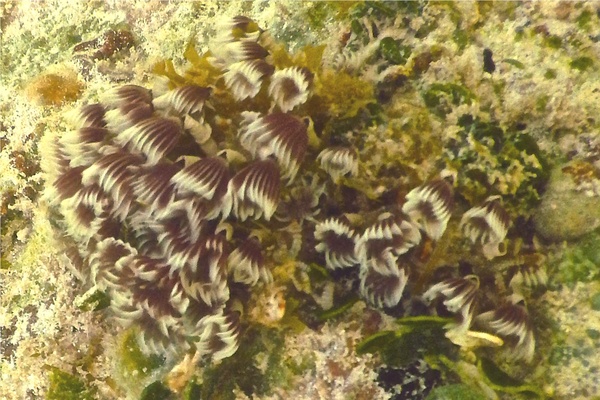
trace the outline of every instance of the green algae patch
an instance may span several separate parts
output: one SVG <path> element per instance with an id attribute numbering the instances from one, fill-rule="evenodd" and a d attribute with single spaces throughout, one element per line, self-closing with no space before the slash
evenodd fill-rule
<path id="1" fill-rule="evenodd" d="M 425 104 L 433 113 L 439 117 L 443 117 L 451 111 L 452 106 L 457 106 L 463 104 L 471 104 L 475 97 L 471 91 L 462 85 L 454 83 L 434 83 L 422 93 L 422 97 Z"/>
<path id="2" fill-rule="evenodd" d="M 78 308 L 83 311 L 99 311 L 107 308 L 110 304 L 111 300 L 109 296 L 103 291 L 97 290 L 87 296 L 82 298 L 81 300 L 77 305 Z"/>
<path id="3" fill-rule="evenodd" d="M 544 74 L 544 78 L 548 80 L 551 80 L 556 79 L 557 75 L 557 74 L 556 70 L 552 69 L 547 69 Z"/>
<path id="4" fill-rule="evenodd" d="M 477 391 L 473 388 L 465 384 L 453 384 L 436 388 L 429 394 L 426 400 L 485 400 L 486 398 L 483 394 Z"/>
<path id="5" fill-rule="evenodd" d="M 590 57 L 584 56 L 573 59 L 569 64 L 571 68 L 577 70 L 581 71 L 585 71 L 592 67 L 594 64 L 594 62 Z"/>
<path id="6" fill-rule="evenodd" d="M 341 2 L 317 2 L 312 6 L 306 8 L 304 12 L 310 27 L 311 31 L 322 30 L 326 27 L 327 21 L 333 17 L 338 20 L 344 19 L 348 16 L 349 10 L 359 2 L 353 1 L 345 1 Z"/>
<path id="7" fill-rule="evenodd" d="M 160 381 L 156 381 L 144 388 L 139 400 L 173 400 L 177 397 Z"/>
<path id="8" fill-rule="evenodd" d="M 593 14 L 590 10 L 587 9 L 582 11 L 580 15 L 576 18 L 577 25 L 582 29 L 586 30 L 586 32 L 589 28 L 589 25 L 592 20 Z"/>
<path id="9" fill-rule="evenodd" d="M 410 47 L 403 45 L 401 41 L 394 39 L 390 37 L 384 37 L 380 42 L 379 46 L 379 50 L 381 57 L 390 63 L 396 65 L 404 65 L 410 56 L 412 51 Z"/>
<path id="10" fill-rule="evenodd" d="M 539 202 L 541 191 L 549 177 L 549 169 L 547 160 L 534 139 L 528 132 L 505 129 L 495 121 L 486 121 L 464 114 L 458 121 L 461 128 L 456 137 L 445 149 L 448 162 L 458 173 L 458 191 L 472 204 L 484 198 L 492 192 L 501 194 L 508 211 L 514 214 L 529 215 Z"/>
<path id="11" fill-rule="evenodd" d="M 387 330 L 378 332 L 366 338 L 357 345 L 356 350 L 357 354 L 378 353 L 386 365 L 398 367 L 407 365 L 424 356 L 436 356 L 440 354 L 448 354 L 454 351 L 453 345 L 447 339 L 440 340 L 444 335 L 444 327 L 450 320 L 446 318 L 422 316 L 420 317 L 411 317 L 401 318 L 395 322 L 401 327 L 396 330 Z"/>
<path id="12" fill-rule="evenodd" d="M 590 298 L 591 308 L 596 311 L 600 311 L 600 293 L 595 293 L 597 294 L 593 295 L 591 299 Z"/>
<path id="13" fill-rule="evenodd" d="M 223 360 L 217 365 L 211 365 L 204 370 L 201 390 L 201 398 L 220 400 L 235 400 L 234 389 L 238 388 L 248 396 L 269 394 L 273 387 L 280 387 L 286 383 L 290 373 L 289 366 L 283 363 L 283 354 L 281 350 L 284 345 L 284 334 L 276 329 L 258 328 L 252 328 L 244 334 L 238 350 L 233 356 Z M 260 370 L 256 364 L 261 364 Z"/>
<path id="14" fill-rule="evenodd" d="M 544 39 L 544 44 L 548 47 L 554 49 L 558 49 L 562 47 L 562 40 L 560 36 L 554 35 L 550 35 Z"/>
<path id="15" fill-rule="evenodd" d="M 562 256 L 550 264 L 550 268 L 554 271 L 555 276 L 554 280 L 572 287 L 578 282 L 590 282 L 600 280 L 600 250 L 598 247 L 600 236 L 597 232 L 593 232 L 580 240 L 576 246 L 569 246 L 562 255 Z M 592 308 L 600 310 L 600 296 L 597 295 L 591 298 Z"/>
<path id="16" fill-rule="evenodd" d="M 142 379 L 147 377 L 155 370 L 159 368 L 163 365 L 164 361 L 162 357 L 155 355 L 148 356 L 143 353 L 138 344 L 136 338 L 136 333 L 135 329 L 129 329 L 124 335 L 119 346 L 120 365 L 123 375 L 130 377 L 136 377 L 136 379 Z"/>
<path id="17" fill-rule="evenodd" d="M 63 371 L 55 367 L 50 367 L 49 380 L 49 387 L 46 396 L 46 400 L 90 400 L 94 399 L 94 391 L 86 385 L 84 381 L 81 378 Z"/>

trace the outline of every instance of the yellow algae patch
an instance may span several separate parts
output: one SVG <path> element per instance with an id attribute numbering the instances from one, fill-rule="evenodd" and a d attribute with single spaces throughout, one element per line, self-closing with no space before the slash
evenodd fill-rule
<path id="1" fill-rule="evenodd" d="M 25 88 L 26 96 L 32 101 L 39 105 L 48 106 L 58 106 L 67 102 L 71 102 L 77 100 L 82 92 L 84 85 L 78 78 L 77 73 L 70 69 L 62 68 L 55 71 L 47 71 L 39 75 L 28 82 Z"/>

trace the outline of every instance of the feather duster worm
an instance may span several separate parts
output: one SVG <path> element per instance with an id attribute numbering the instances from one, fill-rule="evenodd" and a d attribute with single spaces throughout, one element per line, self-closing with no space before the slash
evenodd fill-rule
<path id="1" fill-rule="evenodd" d="M 461 319 L 459 324 L 467 327 L 471 324 L 473 310 L 472 307 L 479 285 L 479 279 L 473 275 L 462 278 L 453 278 L 437 283 L 427 290 L 422 296 L 424 301 L 428 303 L 433 303 L 436 301 L 440 301 L 447 311 L 451 313 L 460 315 Z"/>
<path id="2" fill-rule="evenodd" d="M 513 294 L 507 298 L 504 304 L 500 305 L 497 309 L 480 314 L 475 318 L 475 322 L 490 330 L 494 333 L 502 337 L 512 345 L 511 357 L 515 359 L 522 359 L 526 361 L 531 361 L 534 355 L 535 345 L 535 339 L 531 322 L 523 297 L 517 294 Z"/>
<path id="3" fill-rule="evenodd" d="M 228 187 L 228 195 L 232 198 L 231 207 L 231 211 L 239 220 L 243 221 L 250 217 L 257 219 L 263 217 L 268 221 L 274 213 L 276 209 L 279 197 L 280 182 L 279 169 L 278 165 L 271 159 L 255 161 L 247 166 L 235 175 L 231 180 Z M 229 210 L 224 211 L 228 214 Z"/>
<path id="4" fill-rule="evenodd" d="M 317 159 L 320 161 L 321 168 L 327 172 L 336 183 L 345 175 L 354 176 L 358 175 L 358 157 L 354 149 L 346 147 L 331 147 L 322 150 Z"/>
<path id="5" fill-rule="evenodd" d="M 408 279 L 408 275 L 404 269 L 396 265 L 389 265 L 386 273 L 381 273 L 371 268 L 363 268 L 360 272 L 360 291 L 364 298 L 371 304 L 379 308 L 386 307 L 390 308 L 395 306 L 400 302 Z"/>
<path id="6" fill-rule="evenodd" d="M 410 222 L 402 217 L 389 214 L 384 214 L 380 216 L 380 220 L 366 229 L 361 237 L 358 241 L 356 251 L 362 265 L 379 272 L 383 274 L 395 272 L 398 257 L 406 252 L 421 241 L 421 235 L 417 227 Z"/>
<path id="7" fill-rule="evenodd" d="M 357 264 L 359 260 L 356 255 L 356 236 L 354 232 L 347 223 L 337 218 L 330 218 L 317 224 L 314 233 L 315 239 L 319 242 L 316 246 L 316 250 L 321 253 L 325 253 L 326 267 L 332 270 L 349 267 Z"/>
<path id="8" fill-rule="evenodd" d="M 272 75 L 275 68 L 263 60 L 259 59 L 257 60 L 250 60 L 242 61 L 229 65 L 227 71 L 223 76 L 225 84 L 237 101 L 241 101 L 247 98 L 253 98 L 258 94 L 261 89 L 264 79 Z"/>
<path id="9" fill-rule="evenodd" d="M 276 71 L 272 76 L 269 88 L 269 94 L 272 98 L 274 102 L 281 111 L 285 113 L 306 102 L 310 93 L 309 88 L 313 79 L 313 74 L 307 68 L 291 67 Z"/>
<path id="10" fill-rule="evenodd" d="M 285 172 L 281 178 L 293 180 L 305 155 L 308 145 L 307 127 L 305 123 L 293 115 L 281 113 L 274 113 L 262 117 L 254 113 L 244 113 L 245 121 L 239 134 L 241 143 L 255 157 L 263 159 L 273 156 Z"/>
<path id="11" fill-rule="evenodd" d="M 286 253 L 300 254 L 303 263 L 322 263 L 334 274 L 343 274 L 370 306 L 398 310 L 404 295 L 421 293 L 411 278 L 425 276 L 418 253 L 441 240 L 453 210 L 454 196 L 452 184 L 442 176 L 409 191 L 401 208 L 393 199 L 355 197 L 359 167 L 357 142 L 324 131 L 333 125 L 327 110 L 314 114 L 318 132 L 313 131 L 312 118 L 302 113 L 326 99 L 314 72 L 302 65 L 288 65 L 254 22 L 246 17 L 235 17 L 219 25 L 210 51 L 188 73 L 150 89 L 128 84 L 101 95 L 99 103 L 87 105 L 69 115 L 73 128 L 51 143 L 45 168 L 49 182 L 46 198 L 63 216 L 62 227 L 72 238 L 87 269 L 86 283 L 111 297 L 111 316 L 124 326 L 136 325 L 141 347 L 147 351 L 178 355 L 190 351 L 215 359 L 227 358 L 237 350 L 244 321 L 236 306 L 249 296 L 245 291 L 263 287 L 257 298 L 268 298 L 265 315 L 254 319 L 272 326 L 284 316 L 285 302 L 281 288 L 274 285 L 270 267 Z M 462 230 L 473 242 L 483 245 L 486 256 L 498 253 L 498 245 L 505 238 L 508 220 L 497 198 L 491 196 L 482 207 L 474 207 L 463 216 Z M 424 301 L 460 317 L 462 329 L 470 326 L 479 280 L 470 275 L 434 283 L 423 295 Z M 534 344 L 526 312 L 521 304 L 511 303 L 478 317 L 478 322 L 502 337 L 514 337 L 522 358 L 529 358 Z M 330 283 L 319 301 L 330 308 L 337 292 Z M 521 281 L 543 278 L 523 270 Z M 274 245 L 291 238 L 291 250 Z M 286 234 L 272 240 L 278 230 Z M 313 103 L 310 96 L 322 96 Z M 251 317 L 258 311 L 246 310 Z M 196 70 L 210 64 L 206 71 Z"/>
<path id="12" fill-rule="evenodd" d="M 474 243 L 479 242 L 483 247 L 483 253 L 488 260 L 506 254 L 506 249 L 501 249 L 500 246 L 506 236 L 510 222 L 508 215 L 501 205 L 499 196 L 489 196 L 481 206 L 472 208 L 463 215 L 461 222 L 461 226 L 466 236 Z"/>
<path id="13" fill-rule="evenodd" d="M 445 179 L 437 179 L 426 183 L 410 191 L 406 196 L 406 201 L 402 207 L 402 211 L 410 216 L 411 220 L 415 223 L 433 240 L 439 240 L 443 234 L 450 218 L 454 203 L 452 186 Z"/>
<path id="14" fill-rule="evenodd" d="M 156 108 L 163 109 L 169 109 L 179 114 L 195 116 L 199 116 L 206 102 L 209 98 L 212 92 L 212 88 L 203 87 L 192 85 L 185 85 L 172 90 L 153 100 L 152 103 Z"/>
<path id="15" fill-rule="evenodd" d="M 258 239 L 254 237 L 250 237 L 243 242 L 228 256 L 228 268 L 234 282 L 243 283 L 252 286 L 256 284 L 260 280 L 270 283 L 273 279 L 269 270 L 266 268 L 264 256 Z"/>

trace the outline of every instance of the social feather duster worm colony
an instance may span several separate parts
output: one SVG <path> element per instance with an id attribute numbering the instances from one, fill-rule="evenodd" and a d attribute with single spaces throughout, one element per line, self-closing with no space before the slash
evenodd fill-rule
<path id="1" fill-rule="evenodd" d="M 496 308 L 474 317 L 480 280 L 474 274 L 427 282 L 428 290 L 421 290 L 415 282 L 425 274 L 413 258 L 423 247 L 440 241 L 454 212 L 453 174 L 443 173 L 409 192 L 399 201 L 379 202 L 375 209 L 369 204 L 345 209 L 345 203 L 324 207 L 344 185 L 344 179 L 362 175 L 360 148 L 322 133 L 314 127 L 310 103 L 319 104 L 319 67 L 290 57 L 273 57 L 278 48 L 270 36 L 247 17 L 236 17 L 220 25 L 209 54 L 192 56 L 195 65 L 182 77 L 167 62 L 156 69 L 160 76 L 152 90 L 129 84 L 105 93 L 97 104 L 86 105 L 72 115 L 73 128 L 54 143 L 47 173 L 52 183 L 46 197 L 62 216 L 62 227 L 77 245 L 88 284 L 110 296 L 112 317 L 126 326 L 138 326 L 141 346 L 149 352 L 178 354 L 192 350 L 215 359 L 231 356 L 238 348 L 244 317 L 244 293 L 273 285 L 274 246 L 263 243 L 265 235 L 284 231 L 293 224 L 300 227 L 302 245 L 313 244 L 299 262 L 323 264 L 333 275 L 345 272 L 366 302 L 375 307 L 392 310 L 408 297 L 421 298 L 434 314 L 442 306 L 457 319 L 448 330 L 467 332 L 475 321 L 486 331 L 508 339 L 517 348 L 516 357 L 532 358 L 535 342 L 526 306 L 513 296 Z M 465 213 L 461 223 L 465 236 L 481 247 L 488 260 L 503 254 L 502 245 L 510 223 L 497 195 Z M 360 212 L 371 217 L 355 218 Z"/>

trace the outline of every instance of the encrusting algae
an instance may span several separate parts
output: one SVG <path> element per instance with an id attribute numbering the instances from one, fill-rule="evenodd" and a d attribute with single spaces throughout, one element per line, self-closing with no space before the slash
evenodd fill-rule
<path id="1" fill-rule="evenodd" d="M 49 365 L 48 398 L 64 396 L 98 397 L 93 358 L 105 351 L 117 360 L 111 376 L 102 376 L 110 390 L 135 398 L 271 398 L 300 391 L 312 398 L 351 396 L 358 398 L 497 398 L 505 396 L 544 398 L 551 391 L 537 374 L 546 357 L 538 349 L 550 346 L 552 322 L 540 312 L 540 299 L 552 282 L 549 267 L 568 277 L 574 252 L 559 258 L 544 255 L 531 218 L 549 175 L 549 151 L 525 122 L 507 123 L 510 112 L 518 114 L 507 92 L 506 69 L 528 69 L 527 63 L 499 55 L 492 43 L 481 48 L 480 57 L 467 53 L 479 48 L 471 14 L 455 4 L 428 8 L 425 3 L 358 2 L 335 10 L 350 25 L 333 46 L 310 44 L 292 50 L 252 19 L 242 16 L 221 19 L 206 51 L 192 39 L 184 50 L 185 67 L 170 59 L 154 61 L 152 83 L 124 84 L 98 94 L 97 101 L 68 112 L 62 129 L 48 130 L 40 143 L 41 165 L 46 183 L 43 199 L 70 266 L 79 281 L 77 307 L 100 321 L 117 322 L 115 342 L 102 349 L 91 347 L 81 365 Z M 80 98 L 84 87 L 79 78 L 47 71 L 31 81 L 25 92 L 40 105 L 60 106 Z M 112 63 L 120 50 L 137 51 L 132 31 L 115 27 L 103 35 L 74 47 L 85 74 L 95 62 Z M 468 27 L 466 33 L 440 38 L 442 24 Z M 569 67 L 585 74 L 595 63 L 573 56 Z M 531 111 L 535 116 L 550 104 L 548 98 Z M 454 54 L 460 70 L 445 67 Z M 596 176 L 589 161 L 585 182 Z M 503 10 L 509 20 L 517 11 L 509 7 Z M 481 62 L 475 78 L 473 59 Z M 590 282 L 588 276 L 569 283 Z"/>

